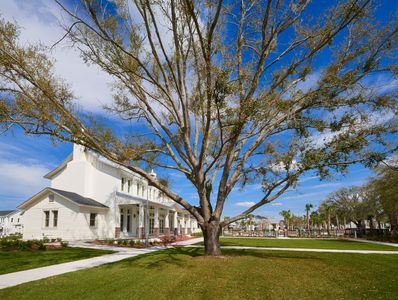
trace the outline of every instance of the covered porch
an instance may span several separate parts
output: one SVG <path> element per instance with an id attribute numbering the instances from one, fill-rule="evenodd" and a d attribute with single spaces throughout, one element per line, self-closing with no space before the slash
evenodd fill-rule
<path id="1" fill-rule="evenodd" d="M 143 202 L 144 203 L 124 204 L 119 204 L 117 214 L 117 224 L 119 225 L 115 230 L 115 238 L 137 238 L 141 239 L 145 238 L 147 234 L 151 238 L 155 238 L 166 235 L 182 234 L 178 226 L 180 223 L 178 219 L 178 213 L 170 207 L 151 202 L 147 203 Z"/>

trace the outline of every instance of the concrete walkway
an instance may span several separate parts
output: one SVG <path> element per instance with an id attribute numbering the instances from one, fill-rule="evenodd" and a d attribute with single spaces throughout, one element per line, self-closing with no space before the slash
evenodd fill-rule
<path id="1" fill-rule="evenodd" d="M 115 262 L 132 257 L 148 253 L 166 249 L 167 248 L 161 246 L 141 249 L 92 244 L 81 241 L 74 241 L 69 244 L 70 247 L 76 247 L 115 251 L 117 252 L 101 256 L 65 263 L 38 268 L 0 275 L 0 289 L 6 288 L 28 282 L 42 279 L 62 274 L 94 267 L 109 263 Z M 202 241 L 200 237 L 199 239 L 193 239 L 174 243 L 175 246 L 187 246 Z"/>
<path id="2" fill-rule="evenodd" d="M 238 246 L 221 246 L 222 249 L 235 249 L 254 250 L 258 250 L 281 251 L 285 251 L 308 252 L 314 252 L 337 253 L 346 253 L 369 254 L 398 254 L 398 251 L 389 251 L 367 250 L 351 250 L 329 249 L 324 249 L 302 248 L 288 248 L 266 247 L 260 247 Z M 204 246 L 200 245 L 187 245 L 186 247 L 200 248 L 204 248 Z"/>
<path id="3" fill-rule="evenodd" d="M 381 242 L 377 241 L 370 240 L 358 239 L 349 239 L 347 240 L 358 242 L 368 243 L 382 245 L 390 246 L 394 247 L 398 247 L 398 243 Z"/>
<path id="4" fill-rule="evenodd" d="M 156 247 L 158 248 L 142 249 L 134 249 L 130 251 L 122 251 L 115 253 L 71 262 L 54 265 L 33 269 L 0 275 L 0 289 L 9 287 L 28 282 L 37 280 L 70 272 L 91 268 L 105 264 L 119 261 L 131 257 L 164 249 L 163 247 Z"/>

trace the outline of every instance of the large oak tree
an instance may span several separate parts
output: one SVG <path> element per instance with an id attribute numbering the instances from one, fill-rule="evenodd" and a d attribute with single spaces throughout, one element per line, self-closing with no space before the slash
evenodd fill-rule
<path id="1" fill-rule="evenodd" d="M 72 91 L 56 75 L 46 47 L 39 45 L 22 45 L 18 40 L 18 26 L 4 21 L 0 21 L 0 119 L 5 130 L 15 124 L 29 134 L 47 134 L 63 140 L 81 144 L 141 175 L 192 214 L 203 229 L 206 255 L 220 255 L 219 235 L 223 227 L 244 217 L 263 205 L 279 197 L 305 173 L 314 170 L 322 177 L 345 171 L 348 165 L 359 162 L 371 164 L 383 159 L 396 148 L 396 129 L 397 95 L 395 89 L 381 89 L 373 85 L 375 78 L 394 79 L 397 74 L 397 47 L 398 27 L 396 15 L 380 23 L 374 15 L 377 8 L 371 0 L 333 1 L 325 7 L 319 7 L 319 1 L 249 0 L 236 1 L 148 0 L 123 1 L 84 0 L 72 8 L 56 1 L 65 15 L 65 36 L 88 63 L 97 65 L 114 77 L 114 104 L 106 108 L 128 122 L 135 121 L 146 127 L 145 136 L 139 130 L 120 136 L 79 109 Z M 199 200 L 195 206 L 150 177 L 144 170 L 146 165 L 181 172 L 195 187 Z M 225 220 L 221 218 L 224 206 L 234 187 L 261 180 L 263 196 L 240 214 Z"/>

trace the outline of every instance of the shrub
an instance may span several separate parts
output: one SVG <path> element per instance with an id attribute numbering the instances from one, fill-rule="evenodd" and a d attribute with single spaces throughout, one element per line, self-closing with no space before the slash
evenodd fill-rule
<path id="1" fill-rule="evenodd" d="M 161 245 L 162 243 L 165 247 L 166 246 L 171 243 L 175 242 L 176 240 L 175 236 L 163 236 L 159 239 L 161 240 Z"/>
<path id="2" fill-rule="evenodd" d="M 68 246 L 68 242 L 66 241 L 61 241 L 60 243 L 62 248 L 66 248 Z"/>
<path id="3" fill-rule="evenodd" d="M 46 248 L 43 240 L 27 240 L 25 241 L 21 239 L 21 235 L 11 235 L 6 237 L 0 238 L 0 249 L 8 251 L 15 250 L 19 250 L 23 251 L 30 250 L 45 250 Z"/>

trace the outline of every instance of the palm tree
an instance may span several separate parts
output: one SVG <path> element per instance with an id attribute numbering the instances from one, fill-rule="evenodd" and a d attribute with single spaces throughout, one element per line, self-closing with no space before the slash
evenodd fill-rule
<path id="1" fill-rule="evenodd" d="M 334 207 L 333 202 L 329 199 L 328 199 L 324 201 L 320 204 L 319 211 L 325 215 L 327 231 L 328 236 L 330 236 L 331 220 L 331 214 L 334 213 Z"/>
<path id="2" fill-rule="evenodd" d="M 286 225 L 287 229 L 287 234 L 288 236 L 289 224 L 292 217 L 291 211 L 289 210 L 284 210 L 280 212 L 280 214 L 284 219 L 284 221 L 287 226 Z"/>
<path id="3" fill-rule="evenodd" d="M 307 203 L 305 206 L 306 213 L 307 225 L 307 229 L 310 233 L 310 229 L 309 214 L 310 210 L 314 207 L 313 206 L 311 203 Z"/>

